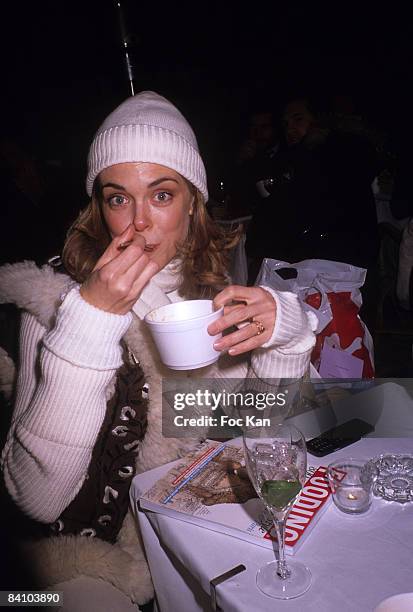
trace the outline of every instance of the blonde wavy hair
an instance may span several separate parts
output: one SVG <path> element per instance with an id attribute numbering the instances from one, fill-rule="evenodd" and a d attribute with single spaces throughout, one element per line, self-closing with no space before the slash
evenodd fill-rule
<path id="1" fill-rule="evenodd" d="M 230 252 L 238 242 L 240 234 L 240 228 L 228 232 L 211 219 L 205 205 L 203 196 L 190 182 L 184 179 L 194 197 L 193 213 L 190 217 L 188 233 L 185 243 L 177 245 L 177 255 L 181 260 L 181 270 L 182 282 L 178 292 L 186 298 L 211 298 L 229 283 L 228 268 Z M 80 283 L 84 282 L 94 269 L 95 265 L 110 243 L 111 237 L 105 222 L 102 210 L 103 199 L 100 180 L 98 176 L 94 184 L 92 198 L 89 204 L 79 215 L 68 231 L 62 255 L 64 267 L 71 277 Z"/>

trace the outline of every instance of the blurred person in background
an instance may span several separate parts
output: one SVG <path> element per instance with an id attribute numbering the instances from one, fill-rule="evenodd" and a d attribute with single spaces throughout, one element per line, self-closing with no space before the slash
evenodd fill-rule
<path id="1" fill-rule="evenodd" d="M 260 199 L 257 183 L 262 177 L 267 175 L 272 166 L 272 162 L 279 152 L 282 146 L 275 114 L 267 105 L 258 106 L 249 114 L 246 129 L 246 134 L 236 154 L 235 161 L 229 177 L 228 209 L 230 217 L 238 217 L 252 214 Z"/>
<path id="2" fill-rule="evenodd" d="M 246 248 L 250 263 L 249 282 L 253 283 L 264 257 L 269 257 L 290 262 L 313 258 L 318 258 L 339 261 L 367 268 L 373 285 L 379 242 L 376 209 L 371 184 L 380 169 L 380 161 L 374 144 L 366 134 L 361 131 L 348 130 L 336 122 L 334 114 L 320 111 L 320 107 L 307 97 L 299 96 L 288 101 L 284 108 L 282 119 L 287 149 L 275 158 L 267 178 L 271 178 L 268 189 L 269 193 L 258 205 L 248 229 Z M 370 292 L 364 288 L 365 310 L 369 310 L 369 324 L 374 327 L 374 316 L 366 302 L 374 309 L 374 297 L 367 297 Z"/>

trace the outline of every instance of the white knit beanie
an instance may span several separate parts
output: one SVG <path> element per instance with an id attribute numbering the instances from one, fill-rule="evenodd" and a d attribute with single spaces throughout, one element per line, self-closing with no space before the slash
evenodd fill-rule
<path id="1" fill-rule="evenodd" d="M 113 165 L 126 162 L 148 162 L 163 165 L 176 171 L 197 187 L 207 201 L 208 197 L 206 173 L 193 130 L 178 109 L 166 99 L 154 92 L 145 91 L 127 99 L 108 116 L 98 130 L 91 145 L 88 157 L 88 171 L 86 185 L 87 193 L 91 196 L 94 180 L 101 171 Z"/>

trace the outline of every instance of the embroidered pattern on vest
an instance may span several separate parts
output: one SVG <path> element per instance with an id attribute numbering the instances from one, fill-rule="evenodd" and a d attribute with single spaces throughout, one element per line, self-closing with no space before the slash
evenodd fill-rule
<path id="1" fill-rule="evenodd" d="M 106 413 L 92 455 L 91 461 L 85 481 L 77 496 L 50 527 L 51 534 L 95 536 L 112 543 L 115 542 L 129 505 L 129 488 L 135 472 L 135 466 L 139 443 L 144 437 L 147 426 L 148 394 L 143 372 L 135 358 L 128 359 L 124 350 L 124 364 L 117 372 L 116 389 L 113 397 L 108 401 Z"/>

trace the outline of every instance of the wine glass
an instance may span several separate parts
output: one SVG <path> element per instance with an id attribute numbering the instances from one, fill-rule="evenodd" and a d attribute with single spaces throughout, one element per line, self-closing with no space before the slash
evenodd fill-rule
<path id="1" fill-rule="evenodd" d="M 272 516 L 278 540 L 278 560 L 270 562 L 260 569 L 257 574 L 257 586 L 262 592 L 271 597 L 281 599 L 289 599 L 300 596 L 307 591 L 311 583 L 311 571 L 303 564 L 295 560 L 285 561 L 285 524 L 290 510 L 305 482 L 307 457 L 305 440 L 301 432 L 293 426 L 284 423 L 270 427 L 251 427 L 243 429 L 243 438 L 246 466 L 252 483 L 258 495 Z"/>

